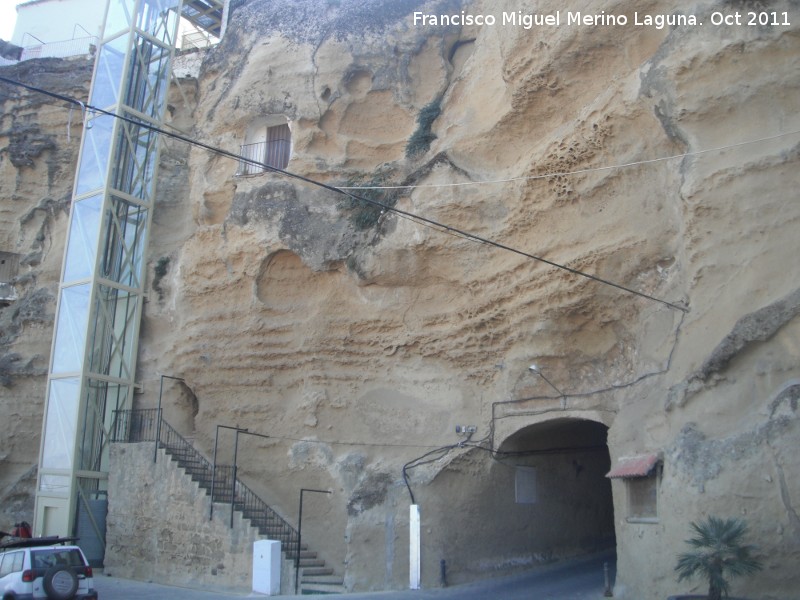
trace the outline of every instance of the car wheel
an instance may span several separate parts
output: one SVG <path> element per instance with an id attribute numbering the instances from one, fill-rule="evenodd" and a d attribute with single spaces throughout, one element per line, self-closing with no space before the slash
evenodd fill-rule
<path id="1" fill-rule="evenodd" d="M 74 572 L 68 567 L 53 567 L 45 574 L 43 582 L 45 592 L 49 600 L 68 600 L 73 599 L 78 588 L 78 579 Z"/>

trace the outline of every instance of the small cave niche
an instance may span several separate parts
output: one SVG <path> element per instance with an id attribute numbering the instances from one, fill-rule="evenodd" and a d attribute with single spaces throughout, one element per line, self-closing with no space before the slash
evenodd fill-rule
<path id="1" fill-rule="evenodd" d="M 280 250 L 265 258 L 255 283 L 256 296 L 263 304 L 272 308 L 283 308 L 288 309 L 304 305 L 307 299 L 308 284 L 310 279 L 311 271 L 294 252 L 287 250 Z"/>
<path id="2" fill-rule="evenodd" d="M 453 68 L 453 75 L 457 76 L 462 70 L 464 65 L 473 52 L 475 45 L 475 39 L 468 39 L 466 40 L 460 40 L 453 44 L 448 55 L 448 59 Z"/>
<path id="3" fill-rule="evenodd" d="M 164 418 L 179 431 L 191 436 L 196 430 L 196 419 L 199 412 L 199 402 L 197 397 L 188 385 L 182 380 L 165 380 L 163 384 L 164 406 Z"/>
<path id="4" fill-rule="evenodd" d="M 344 86 L 347 92 L 352 96 L 357 98 L 365 96 L 372 88 L 373 75 L 368 69 L 356 69 L 346 74 L 344 81 Z"/>

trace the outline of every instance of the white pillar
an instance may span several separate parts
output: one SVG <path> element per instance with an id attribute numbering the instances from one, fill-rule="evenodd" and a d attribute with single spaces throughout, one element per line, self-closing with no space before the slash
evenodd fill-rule
<path id="1" fill-rule="evenodd" d="M 410 559 L 410 589 L 417 590 L 421 588 L 421 549 L 420 526 L 421 522 L 419 506 L 415 504 L 410 506 L 409 527 Z"/>

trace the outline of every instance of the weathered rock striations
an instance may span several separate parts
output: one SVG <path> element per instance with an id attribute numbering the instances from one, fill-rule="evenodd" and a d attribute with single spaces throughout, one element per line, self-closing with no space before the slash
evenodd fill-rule
<path id="1" fill-rule="evenodd" d="M 0 304 L 0 411 L 3 425 L 0 429 L 0 460 L 3 466 L 0 478 L 0 519 L 4 529 L 21 520 L 32 520 L 33 498 L 53 322 L 68 214 L 68 210 L 81 134 L 82 116 L 79 110 L 71 110 L 58 100 L 1 83 L 0 88 L 0 238 L 0 251 L 16 257 L 18 267 L 7 283 L 14 288 L 15 301 Z M 85 60 L 39 59 L 0 68 L 3 77 L 86 100 L 93 64 Z"/>
<path id="2" fill-rule="evenodd" d="M 335 186 L 391 187 L 350 191 L 401 211 L 362 210 L 356 200 L 277 173 L 239 174 L 236 160 L 169 140 L 162 155 L 158 202 L 150 243 L 151 287 L 140 343 L 138 407 L 156 406 L 161 373 L 184 378 L 165 390 L 166 417 L 210 456 L 217 424 L 239 425 L 272 437 L 240 440 L 240 467 L 247 482 L 283 515 L 294 515 L 299 487 L 332 489 L 331 499 L 315 499 L 304 535 L 354 590 L 404 587 L 407 583 L 409 489 L 423 513 L 423 586 L 437 586 L 440 559 L 447 559 L 450 582 L 617 545 L 618 575 L 615 598 L 657 599 L 679 591 L 672 569 L 692 521 L 709 514 L 745 516 L 768 569 L 733 588 L 738 595 L 789 600 L 800 584 L 793 565 L 798 557 L 797 387 L 800 383 L 797 304 L 800 95 L 796 59 L 800 45 L 800 15 L 795 2 L 714 2 L 681 7 L 704 25 L 635 26 L 633 14 L 671 14 L 676 8 L 658 0 L 597 2 L 592 14 L 628 15 L 628 26 L 415 26 L 411 14 L 496 14 L 526 10 L 517 2 L 252 1 L 232 4 L 230 32 L 206 53 L 198 77 L 181 79 L 170 98 L 172 124 L 208 144 L 236 153 L 254 129 L 288 121 L 293 141 L 288 171 Z M 637 513 L 636 481 L 603 477 L 622 458 L 653 453 L 660 455 L 652 513 Z M 790 26 L 711 26 L 711 13 L 787 11 Z M 40 126 L 26 134 L 42 154 L 28 153 L 36 169 L 61 146 Z M 2 163 L 3 181 L 32 186 L 24 153 Z M 537 498 L 527 503 L 514 501 L 521 466 L 535 471 Z M 406 152 L 424 107 L 438 108 L 418 150 Z M 44 232 L 46 265 L 63 235 L 63 218 Z M 24 366 L 33 354 L 16 335 L 6 362 Z M 537 2 L 537 14 L 567 13 L 561 2 Z M 37 252 L 31 242 L 14 242 L 19 253 Z M 219 451 L 227 462 L 233 441 L 224 438 Z M 477 427 L 473 435 L 454 434 L 457 424 Z M 504 248 L 459 235 L 455 229 L 501 244 Z M 9 230 L 25 219 L 5 219 L 2 234 Z M 673 305 L 629 293 L 600 278 Z M 19 420 L 38 433 L 34 414 Z M 28 375 L 43 394 L 43 374 Z M 22 477 L 26 461 L 14 458 Z"/>

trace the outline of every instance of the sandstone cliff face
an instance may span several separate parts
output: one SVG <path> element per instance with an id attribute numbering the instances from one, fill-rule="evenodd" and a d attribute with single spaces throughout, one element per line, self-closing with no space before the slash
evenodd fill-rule
<path id="1" fill-rule="evenodd" d="M 0 251 L 15 256 L 19 266 L 7 282 L 13 289 L 13 300 L 0 306 L 0 412 L 3 416 L 0 431 L 0 521 L 4 530 L 20 520 L 31 521 L 47 372 L 70 197 L 81 134 L 82 116 L 78 110 L 70 114 L 64 103 L 1 83 L 0 91 Z M 5 77 L 86 100 L 92 64 L 84 60 L 43 59 L 0 68 L 0 73 Z"/>
<path id="2" fill-rule="evenodd" d="M 790 598 L 797 587 L 800 480 L 792 449 L 800 442 L 796 411 L 799 392 L 798 170 L 800 10 L 794 2 L 692 4 L 681 9 L 707 21 L 711 12 L 788 11 L 792 26 L 570 27 L 419 27 L 410 12 L 494 14 L 520 10 L 520 2 L 273 2 L 255 0 L 235 6 L 224 42 L 207 54 L 197 80 L 184 79 L 170 101 L 173 123 L 205 142 L 237 153 L 252 128 L 282 117 L 291 125 L 292 152 L 288 170 L 335 185 L 404 185 L 401 189 L 359 192 L 406 211 L 688 308 L 686 312 L 390 212 L 368 211 L 329 191 L 275 174 L 237 176 L 236 161 L 171 142 L 162 156 L 160 198 L 150 242 L 152 290 L 144 315 L 138 372 L 145 387 L 137 406 L 156 406 L 161 373 L 184 378 L 166 387 L 166 418 L 211 455 L 216 424 L 241 425 L 273 438 L 242 440 L 239 461 L 245 480 L 284 515 L 294 515 L 299 487 L 331 488 L 330 500 L 315 499 L 304 534 L 355 590 L 405 586 L 407 581 L 408 503 L 401 467 L 435 448 L 459 443 L 455 425 L 475 424 L 481 447 L 527 453 L 582 445 L 608 427 L 606 464 L 593 454 L 494 461 L 481 449 L 453 448 L 409 474 L 423 517 L 423 585 L 437 585 L 439 558 L 447 558 L 452 580 L 596 549 L 609 541 L 605 529 L 587 534 L 557 527 L 577 514 L 582 528 L 612 511 L 618 561 L 617 598 L 655 599 L 679 591 L 672 569 L 692 521 L 707 515 L 745 516 L 768 569 L 733 590 L 759 598 Z M 660 452 L 656 519 L 630 519 L 630 483 L 615 479 L 606 501 L 586 489 L 582 473 L 601 474 L 621 457 Z M 513 467 L 522 465 L 571 483 L 554 483 L 550 496 L 569 498 L 568 508 L 515 505 Z M 592 5 L 593 14 L 671 14 L 675 7 L 659 1 L 607 2 Z M 421 110 L 438 106 L 430 149 L 406 156 Z M 566 11 L 560 2 L 540 2 L 536 12 Z M 528 371 L 534 361 L 559 392 Z M 232 442 L 222 437 L 220 461 L 229 461 Z"/>
<path id="3" fill-rule="evenodd" d="M 770 561 L 768 574 L 741 585 L 744 591 L 783 598 L 796 582 L 788 565 L 797 558 L 796 479 L 788 449 L 796 444 L 797 334 L 797 135 L 798 124 L 797 27 L 452 28 L 414 27 L 410 10 L 447 14 L 460 7 L 451 3 L 397 3 L 397 16 L 349 2 L 317 4 L 251 2 L 234 11 L 232 32 L 206 59 L 199 80 L 194 135 L 231 151 L 245 141 L 247 127 L 266 115 L 283 115 L 291 125 L 293 147 L 289 170 L 340 186 L 374 183 L 417 186 L 373 194 L 382 202 L 681 305 L 688 313 L 387 213 L 363 229 L 349 203 L 332 193 L 272 174 L 235 178 L 235 162 L 194 150 L 189 161 L 191 185 L 184 214 L 172 225 L 182 236 L 160 250 L 170 265 L 160 302 L 148 305 L 147 320 L 171 326 L 148 328 L 153 361 L 183 376 L 197 401 L 181 413 L 208 449 L 215 423 L 247 425 L 279 439 L 250 443 L 245 469 L 267 499 L 291 515 L 295 489 L 310 483 L 335 490 L 334 499 L 315 508 L 330 527 L 314 536 L 329 562 L 345 562 L 348 586 L 360 589 L 402 585 L 405 577 L 406 498 L 399 467 L 433 447 L 457 442 L 454 425 L 474 422 L 479 439 L 493 432 L 495 445 L 564 406 L 561 418 L 595 419 L 607 425 L 611 459 L 659 450 L 664 457 L 656 523 L 628 522 L 627 483 L 613 483 L 620 598 L 658 598 L 676 589 L 671 566 L 692 521 L 706 514 L 744 514 Z M 519 545 L 496 536 L 505 526 L 494 491 L 512 484 L 475 450 L 461 467 L 449 457 L 413 475 L 430 518 L 423 575 L 429 586 L 437 581 L 439 557 L 450 558 L 453 579 L 520 561 L 545 559 L 567 548 L 537 546 L 540 530 Z M 406 148 L 421 110 L 432 102 L 441 108 L 430 150 L 407 159 Z M 591 9 L 598 14 L 669 13 L 673 8 L 657 2 L 603 3 Z M 456 514 L 465 515 L 484 546 L 481 557 L 464 551 Z M 533 360 L 567 397 L 564 405 L 545 398 L 554 391 L 526 370 Z M 470 13 L 499 13 L 521 8 L 512 2 L 468 4 Z M 501 419 L 494 421 L 492 402 L 534 397 Z M 697 14 L 734 10 L 731 4 L 684 8 Z M 553 14 L 561 5 L 542 2 L 537 11 Z M 777 2 L 769 9 L 796 13 L 796 6 Z"/>

